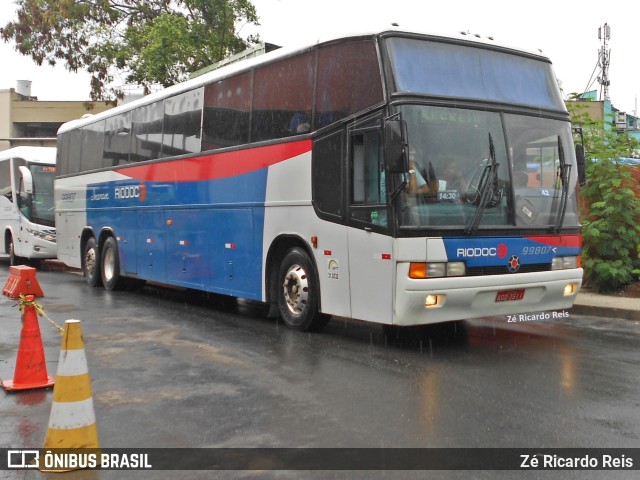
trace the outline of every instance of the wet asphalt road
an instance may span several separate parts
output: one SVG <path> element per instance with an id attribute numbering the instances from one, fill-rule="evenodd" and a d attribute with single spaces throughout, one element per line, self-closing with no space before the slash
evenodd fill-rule
<path id="1" fill-rule="evenodd" d="M 506 316 L 462 322 L 454 332 L 433 333 L 423 338 L 390 338 L 380 326 L 335 317 L 321 334 L 294 333 L 266 315 L 266 307 L 255 302 L 227 302 L 158 287 L 148 287 L 136 292 L 108 292 L 88 287 L 80 274 L 60 271 L 38 271 L 37 277 L 46 296 L 39 300 L 50 318 L 60 324 L 69 319 L 81 319 L 101 447 L 552 447 L 637 448 L 640 444 L 640 322 L 582 316 L 508 324 Z M 638 478 L 636 472 L 527 472 L 434 472 L 427 476 L 422 472 L 143 472 L 88 471 L 63 474 L 68 479 L 167 478 Z M 16 394 L 0 393 L 0 447 L 42 448 L 51 406 L 51 390 Z M 20 335 L 19 313 L 14 300 L 0 296 L 0 378 L 13 376 Z M 46 320 L 39 319 L 50 376 L 56 373 L 61 337 Z M 0 478 L 62 478 L 54 474 L 0 471 Z M 0 260 L 0 287 L 8 277 L 7 260 Z"/>

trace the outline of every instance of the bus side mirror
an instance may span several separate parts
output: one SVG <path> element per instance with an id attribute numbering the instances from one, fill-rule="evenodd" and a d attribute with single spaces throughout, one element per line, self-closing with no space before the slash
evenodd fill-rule
<path id="1" fill-rule="evenodd" d="M 22 184 L 24 189 L 22 193 L 33 194 L 33 178 L 30 170 L 25 166 L 20 166 L 19 169 L 22 179 Z"/>
<path id="2" fill-rule="evenodd" d="M 406 128 L 404 122 L 399 119 L 386 119 L 384 126 L 384 152 L 385 160 L 389 173 L 394 174 L 405 174 L 408 170 L 408 165 L 406 151 Z"/>
<path id="3" fill-rule="evenodd" d="M 586 165 L 584 147 L 582 144 L 577 144 L 575 147 L 576 153 L 576 157 L 578 173 L 578 182 L 581 187 L 586 185 Z"/>

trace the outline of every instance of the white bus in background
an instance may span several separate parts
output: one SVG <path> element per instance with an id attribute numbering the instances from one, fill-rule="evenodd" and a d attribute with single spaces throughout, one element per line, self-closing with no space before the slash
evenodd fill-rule
<path id="1" fill-rule="evenodd" d="M 57 257 L 56 236 L 53 195 L 53 188 L 56 169 L 56 149 L 52 147 L 31 147 L 21 146 L 0 152 L 0 225 L 2 229 L 0 237 L 0 255 L 9 257 L 11 265 Z"/>

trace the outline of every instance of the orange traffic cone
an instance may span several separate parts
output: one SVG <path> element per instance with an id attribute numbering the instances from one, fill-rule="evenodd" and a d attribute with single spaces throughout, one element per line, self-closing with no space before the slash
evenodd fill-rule
<path id="1" fill-rule="evenodd" d="M 15 372 L 13 380 L 8 380 L 2 381 L 2 387 L 8 391 L 24 390 L 50 387 L 54 385 L 55 381 L 53 377 L 48 376 L 42 341 L 34 303 L 35 297 L 27 294 L 24 309 L 23 322 L 18 352 Z"/>
<path id="2" fill-rule="evenodd" d="M 90 381 L 79 320 L 66 320 L 57 372 L 56 383 L 53 393 L 53 400 L 44 449 L 99 449 L 96 423 Z"/>
<path id="3" fill-rule="evenodd" d="M 10 275 L 3 289 L 3 294 L 11 298 L 17 298 L 21 295 L 32 295 L 40 297 L 44 296 L 43 292 L 36 278 L 36 270 L 35 268 L 23 265 L 19 265 L 15 266 L 10 266 Z"/>

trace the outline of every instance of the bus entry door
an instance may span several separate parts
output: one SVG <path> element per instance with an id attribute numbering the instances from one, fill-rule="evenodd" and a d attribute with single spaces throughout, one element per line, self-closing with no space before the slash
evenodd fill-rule
<path id="1" fill-rule="evenodd" d="M 392 237 L 382 235 L 359 229 L 351 228 L 349 232 L 349 262 L 352 317 L 382 323 L 391 323 L 393 310 L 393 295 L 394 261 L 392 253 Z"/>

